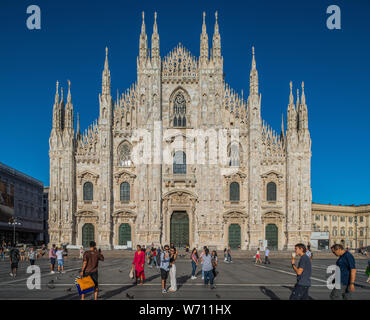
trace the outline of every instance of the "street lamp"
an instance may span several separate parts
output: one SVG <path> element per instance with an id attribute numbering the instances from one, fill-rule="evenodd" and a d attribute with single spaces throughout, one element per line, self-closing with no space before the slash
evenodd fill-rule
<path id="1" fill-rule="evenodd" d="M 13 246 L 15 246 L 15 229 L 16 225 L 21 225 L 21 223 L 17 221 L 17 218 L 11 218 L 8 223 L 9 225 L 13 225 Z"/>

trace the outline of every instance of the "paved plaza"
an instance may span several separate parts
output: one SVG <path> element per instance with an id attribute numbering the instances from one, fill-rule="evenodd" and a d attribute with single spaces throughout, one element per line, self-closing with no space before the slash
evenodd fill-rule
<path id="1" fill-rule="evenodd" d="M 218 268 L 219 273 L 215 280 L 216 289 L 205 288 L 201 279 L 200 268 L 197 269 L 198 277 L 195 281 L 190 279 L 191 267 L 190 259 L 184 257 L 177 261 L 177 273 L 178 291 L 174 293 L 162 294 L 161 290 L 159 269 L 145 267 L 146 280 L 143 286 L 134 286 L 128 276 L 131 265 L 133 259 L 114 257 L 107 257 L 104 262 L 99 263 L 99 273 L 100 299 L 134 299 L 138 300 L 153 299 L 169 300 L 174 299 L 185 299 L 238 300 L 242 299 L 273 300 L 287 300 L 295 283 L 296 277 L 291 268 L 289 258 L 273 258 L 270 265 L 255 265 L 251 258 L 237 258 L 230 264 L 220 262 Z M 82 260 L 75 257 L 69 257 L 65 262 L 65 274 L 50 274 L 48 259 L 44 258 L 37 260 L 36 264 L 40 266 L 42 276 L 40 290 L 29 290 L 26 285 L 29 275 L 25 272 L 29 265 L 28 261 L 20 262 L 17 279 L 13 280 L 10 276 L 10 266 L 8 260 L 0 261 L 0 299 L 23 300 L 41 299 L 62 300 L 73 300 L 80 299 L 73 281 L 78 274 L 82 264 Z M 310 290 L 310 297 L 315 300 L 322 300 L 329 299 L 329 291 L 326 286 L 326 280 L 328 276 L 326 272 L 327 266 L 335 264 L 336 259 L 314 259 L 312 265 L 312 286 Z M 353 295 L 353 299 L 370 300 L 370 284 L 366 283 L 365 269 L 367 264 L 367 259 L 357 259 L 356 289 Z M 88 299 L 93 298 L 89 294 Z"/>

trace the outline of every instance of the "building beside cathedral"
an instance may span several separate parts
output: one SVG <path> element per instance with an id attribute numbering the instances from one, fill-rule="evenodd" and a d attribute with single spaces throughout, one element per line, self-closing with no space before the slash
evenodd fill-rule
<path id="1" fill-rule="evenodd" d="M 69 82 L 66 102 L 57 85 L 53 113 L 53 123 L 50 138 L 49 234 L 51 243 L 64 243 L 87 246 L 90 240 L 95 240 L 99 247 L 107 249 L 133 244 L 164 244 L 172 242 L 177 246 L 199 247 L 205 245 L 219 249 L 229 246 L 244 249 L 254 249 L 267 243 L 271 249 L 292 249 L 297 242 L 309 243 L 312 229 L 312 200 L 310 175 L 311 163 L 311 141 L 308 126 L 308 114 L 303 83 L 301 90 L 294 99 L 292 82 L 287 100 L 287 131 L 283 124 L 279 135 L 261 119 L 261 98 L 255 53 L 252 49 L 249 95 L 246 100 L 225 83 L 219 26 L 216 12 L 212 46 L 210 50 L 204 15 L 200 41 L 200 56 L 196 57 L 180 44 L 164 57 L 160 55 L 160 44 L 156 15 L 149 50 L 144 15 L 141 30 L 137 63 L 137 81 L 126 91 L 113 101 L 107 48 L 102 79 L 102 90 L 99 96 L 99 117 L 82 135 L 77 118 L 77 130 L 74 130 L 74 113 Z"/>

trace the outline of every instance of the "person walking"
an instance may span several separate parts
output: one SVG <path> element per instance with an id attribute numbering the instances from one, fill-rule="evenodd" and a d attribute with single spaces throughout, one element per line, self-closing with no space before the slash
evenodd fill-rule
<path id="1" fill-rule="evenodd" d="M 175 262 L 177 257 L 176 252 L 176 248 L 172 247 L 171 249 L 170 247 L 170 271 L 169 269 L 170 281 L 171 285 L 168 291 L 169 292 L 176 292 L 177 290 L 176 271 L 176 266 Z"/>
<path id="2" fill-rule="evenodd" d="M 4 247 L 0 247 L 0 255 L 2 260 L 4 261 L 5 259 L 5 251 Z"/>
<path id="3" fill-rule="evenodd" d="M 307 245 L 306 255 L 310 258 L 311 262 L 312 261 L 313 255 L 310 249 L 310 245 Z"/>
<path id="4" fill-rule="evenodd" d="M 157 248 L 157 253 L 156 257 L 157 263 L 157 268 L 161 267 L 160 266 L 160 262 L 162 249 L 160 246 Z"/>
<path id="5" fill-rule="evenodd" d="M 151 253 L 151 249 L 148 247 L 144 250 L 147 261 L 147 264 L 150 265 L 150 260 L 151 256 L 150 258 Z"/>
<path id="6" fill-rule="evenodd" d="M 83 259 L 83 264 L 80 275 L 83 277 L 89 276 L 91 277 L 93 281 L 95 286 L 94 289 L 94 300 L 98 300 L 98 267 L 99 261 L 104 261 L 104 257 L 102 253 L 101 254 L 101 249 L 97 250 L 95 241 L 91 241 L 90 244 L 90 250 L 84 252 Z M 81 294 L 81 300 L 85 300 L 85 294 Z"/>
<path id="7" fill-rule="evenodd" d="M 216 269 L 218 262 L 217 252 L 214 250 L 213 250 L 211 255 L 212 257 L 212 262 L 213 270 L 212 270 L 214 278 L 217 276 L 217 272 Z"/>
<path id="8" fill-rule="evenodd" d="M 55 267 L 56 257 L 56 253 L 55 255 L 56 248 L 55 244 L 53 244 L 49 251 L 50 267 L 50 271 L 51 269 L 50 273 L 53 274 L 55 273 L 54 269 Z"/>
<path id="9" fill-rule="evenodd" d="M 338 257 L 336 264 L 340 270 L 340 288 L 334 287 L 330 295 L 330 299 L 335 300 L 352 300 L 352 294 L 355 290 L 354 284 L 355 284 L 356 273 L 356 269 L 355 260 L 353 256 L 349 251 L 345 250 L 341 244 L 334 244 L 331 248 L 334 255 Z"/>
<path id="10" fill-rule="evenodd" d="M 194 247 L 191 254 L 192 268 L 192 274 L 191 279 L 194 280 L 198 278 L 195 275 L 196 270 L 198 263 L 199 258 L 196 247 L 195 249 Z"/>
<path id="11" fill-rule="evenodd" d="M 82 259 L 83 259 L 84 251 L 82 246 L 81 245 L 79 252 L 79 258 Z"/>
<path id="12" fill-rule="evenodd" d="M 260 248 L 258 248 L 256 252 L 256 257 L 255 264 L 261 263 L 262 265 L 262 260 L 260 256 Z"/>
<path id="13" fill-rule="evenodd" d="M 295 253 L 292 254 L 291 264 L 294 271 L 297 275 L 297 281 L 295 286 L 289 299 L 292 300 L 308 300 L 309 298 L 308 294 L 311 283 L 311 275 L 312 271 L 310 258 L 305 254 L 306 248 L 304 244 L 300 243 L 295 245 Z M 298 268 L 295 264 L 295 255 L 300 256 L 299 264 L 298 262 Z"/>
<path id="14" fill-rule="evenodd" d="M 145 262 L 145 252 L 141 250 L 141 246 L 139 245 L 137 245 L 137 250 L 135 253 L 135 254 L 132 266 L 132 270 L 134 270 L 135 267 L 135 280 L 134 284 L 137 284 L 138 279 L 140 279 L 140 285 L 143 285 L 143 281 L 145 278 L 144 270 Z"/>
<path id="15" fill-rule="evenodd" d="M 57 262 L 58 268 L 58 272 L 61 273 L 65 273 L 64 270 L 64 262 L 63 249 L 60 247 L 58 247 L 56 251 Z"/>
<path id="16" fill-rule="evenodd" d="M 270 251 L 267 246 L 265 249 L 265 262 L 263 263 L 268 264 L 266 263 L 270 264 L 270 262 L 269 255 Z"/>
<path id="17" fill-rule="evenodd" d="M 206 247 L 203 254 L 202 259 L 203 260 L 202 269 L 204 273 L 204 284 L 206 288 L 208 286 L 208 282 L 210 282 L 211 288 L 212 289 L 214 289 L 215 288 L 214 283 L 214 276 L 212 270 L 213 272 L 212 257 L 210 253 L 209 254 L 209 249 Z"/>
<path id="18" fill-rule="evenodd" d="M 204 245 L 203 250 L 200 255 L 200 259 L 202 267 L 202 272 L 201 270 L 202 274 L 202 280 L 206 279 L 205 278 L 205 275 L 203 267 L 203 257 L 205 254 L 205 250 L 208 248 L 205 246 Z"/>
<path id="19" fill-rule="evenodd" d="M 228 262 L 227 259 L 228 261 L 227 256 L 227 248 L 224 248 L 224 261 L 227 262 Z"/>
<path id="20" fill-rule="evenodd" d="M 14 278 L 12 279 L 15 279 L 17 274 L 18 264 L 20 259 L 20 255 L 19 251 L 16 247 L 16 245 L 15 245 L 10 249 L 9 256 L 10 260 L 11 270 L 10 276 Z"/>
<path id="21" fill-rule="evenodd" d="M 231 251 L 231 247 L 229 245 L 227 252 L 227 259 L 228 263 L 232 263 Z"/>
<path id="22" fill-rule="evenodd" d="M 24 248 L 22 247 L 20 250 L 20 261 L 25 261 L 25 255 L 26 253 Z"/>
<path id="23" fill-rule="evenodd" d="M 166 286 L 166 281 L 168 277 L 170 262 L 170 257 L 169 246 L 167 245 L 164 246 L 164 251 L 161 252 L 161 260 L 160 265 L 161 281 L 162 293 L 167 293 Z"/>
<path id="24" fill-rule="evenodd" d="M 151 252 L 151 262 L 150 266 L 152 269 L 154 264 L 157 268 L 158 267 L 157 258 L 157 249 L 154 247 L 152 247 Z"/>
<path id="25" fill-rule="evenodd" d="M 37 251 L 34 250 L 34 247 L 32 247 L 30 248 L 29 257 L 30 265 L 34 265 L 35 263 L 36 258 L 37 260 Z"/>

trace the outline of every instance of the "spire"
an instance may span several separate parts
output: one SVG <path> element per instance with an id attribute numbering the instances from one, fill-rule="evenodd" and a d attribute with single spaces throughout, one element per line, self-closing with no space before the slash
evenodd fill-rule
<path id="1" fill-rule="evenodd" d="M 105 51 L 106 55 L 105 56 L 105 60 L 104 69 L 102 75 L 102 95 L 108 96 L 109 94 L 110 96 L 111 83 L 109 66 L 108 61 L 108 48 L 106 47 Z"/>
<path id="2" fill-rule="evenodd" d="M 153 33 L 158 33 L 157 24 L 157 12 L 155 12 L 154 17 L 155 21 L 154 19 Z"/>
<path id="3" fill-rule="evenodd" d="M 59 81 L 57 81 L 56 84 L 56 89 L 55 100 L 55 104 L 58 104 L 59 102 Z"/>
<path id="4" fill-rule="evenodd" d="M 296 107 L 298 113 L 300 107 L 299 96 L 299 89 L 297 89 L 297 96 Z"/>
<path id="5" fill-rule="evenodd" d="M 289 105 L 293 105 L 294 108 L 294 99 L 292 90 L 293 86 L 292 81 L 290 83 L 290 92 L 289 101 Z"/>
<path id="6" fill-rule="evenodd" d="M 250 74 L 250 95 L 258 95 L 258 73 L 256 67 L 255 52 L 254 45 L 252 48 L 252 64 Z"/>
<path id="7" fill-rule="evenodd" d="M 65 113 L 64 120 L 64 128 L 70 129 L 66 131 L 70 132 L 71 129 L 73 132 L 73 106 L 71 100 L 71 83 L 69 79 L 68 82 L 68 87 L 67 102 L 66 107 L 64 113 Z"/>
<path id="8" fill-rule="evenodd" d="M 142 22 L 141 33 L 144 34 L 145 34 L 146 30 L 145 25 L 145 14 L 143 10 L 142 15 Z"/>
<path id="9" fill-rule="evenodd" d="M 79 113 L 77 113 L 77 128 L 76 129 L 77 135 L 80 135 L 80 128 L 79 117 Z"/>
<path id="10" fill-rule="evenodd" d="M 70 80 L 66 81 L 68 82 L 68 89 L 67 102 L 67 106 L 70 102 L 71 104 L 71 93 L 70 88 L 71 90 L 71 84 Z"/>
<path id="11" fill-rule="evenodd" d="M 152 52 L 152 60 L 153 64 L 155 62 L 158 64 L 160 64 L 160 54 L 159 37 L 157 23 L 157 12 L 155 12 L 154 17 L 154 22 L 152 38 L 151 42 Z"/>
<path id="12" fill-rule="evenodd" d="M 59 100 L 59 81 L 57 81 L 56 84 L 56 89 L 55 100 L 53 108 L 53 128 L 60 129 L 62 128 L 62 115 L 61 106 Z"/>
<path id="13" fill-rule="evenodd" d="M 284 135 L 284 117 L 282 112 L 281 130 L 281 133 L 283 137 Z"/>
<path id="14" fill-rule="evenodd" d="M 106 54 L 105 59 L 104 70 L 109 70 L 108 57 L 108 49 L 106 46 L 105 50 Z"/>
<path id="15" fill-rule="evenodd" d="M 200 62 L 203 63 L 207 63 L 208 61 L 209 55 L 208 36 L 206 29 L 206 25 L 205 20 L 206 13 L 204 11 L 203 13 L 203 21 L 200 45 Z"/>
<path id="16" fill-rule="evenodd" d="M 145 63 L 147 58 L 148 51 L 146 30 L 145 25 L 145 15 L 143 11 L 142 14 L 142 24 L 140 37 L 139 48 L 140 63 Z"/>
<path id="17" fill-rule="evenodd" d="M 297 114 L 296 109 L 294 104 L 293 89 L 293 85 L 291 80 L 290 85 L 290 89 L 289 102 L 287 114 L 287 126 L 288 132 L 295 132 L 297 129 Z"/>
<path id="18" fill-rule="evenodd" d="M 219 32 L 218 17 L 218 13 L 216 10 L 215 15 L 215 25 L 213 38 L 212 45 L 212 55 L 215 62 L 218 62 L 221 58 L 221 38 Z"/>
<path id="19" fill-rule="evenodd" d="M 301 104 L 303 105 L 307 104 L 306 103 L 304 89 L 304 82 L 302 82 L 302 89 Z"/>

